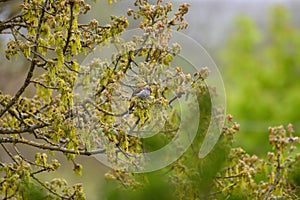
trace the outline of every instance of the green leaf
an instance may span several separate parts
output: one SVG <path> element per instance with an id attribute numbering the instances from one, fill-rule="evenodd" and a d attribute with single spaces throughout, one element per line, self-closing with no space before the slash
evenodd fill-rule
<path id="1" fill-rule="evenodd" d="M 82 168 L 83 168 L 81 164 L 77 164 L 77 162 L 74 166 L 73 170 L 77 176 L 78 175 L 81 176 L 82 174 Z"/>

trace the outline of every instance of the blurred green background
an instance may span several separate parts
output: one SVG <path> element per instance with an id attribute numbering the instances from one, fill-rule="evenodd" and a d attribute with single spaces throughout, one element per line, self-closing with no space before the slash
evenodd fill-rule
<path id="1" fill-rule="evenodd" d="M 190 25 L 184 33 L 198 41 L 210 54 L 219 68 L 223 77 L 227 96 L 227 112 L 233 115 L 235 120 L 241 124 L 241 129 L 236 138 L 235 146 L 241 146 L 250 153 L 264 155 L 268 149 L 268 127 L 270 126 L 293 123 L 297 134 L 300 129 L 300 29 L 299 12 L 300 2 L 291 0 L 283 1 L 259 1 L 233 0 L 217 1 L 204 0 L 196 1 L 187 0 L 185 1 L 172 1 L 175 6 L 186 1 L 191 5 L 187 19 Z M 109 170 L 93 158 L 79 157 L 78 162 L 84 163 L 83 177 L 77 177 L 72 172 L 72 165 L 66 162 L 56 174 L 49 174 L 41 178 L 50 179 L 57 176 L 67 176 L 69 183 L 83 182 L 88 200 L 109 199 L 144 199 L 155 191 L 159 194 L 163 194 L 167 196 L 170 192 L 168 188 L 163 186 L 167 183 L 155 180 L 162 174 L 152 177 L 147 181 L 155 183 L 152 188 L 148 188 L 142 193 L 131 194 L 113 190 L 117 187 L 112 183 L 107 183 L 104 179 L 104 173 Z M 14 93 L 23 81 L 27 67 L 21 57 L 12 63 L 6 62 L 4 53 L 0 53 L 0 90 L 6 93 Z M 132 1 L 126 0 L 109 6 L 104 0 L 92 4 L 92 11 L 80 20 L 85 21 L 96 17 L 103 24 L 108 23 L 109 15 L 125 15 L 128 7 L 132 5 Z M 0 4 L 0 21 L 19 11 L 19 1 L 12 1 Z M 5 50 L 5 44 L 10 38 L 5 35 L 0 36 L 1 51 Z M 138 25 L 132 22 L 129 28 L 134 28 Z M 0 154 L 0 160 L 9 159 Z M 27 95 L 32 95 L 32 91 L 27 91 Z M 160 199 L 168 199 L 165 197 L 156 197 Z M 62 156 L 60 161 L 65 162 Z M 30 149 L 28 153 L 34 151 Z"/>
<path id="2" fill-rule="evenodd" d="M 238 136 L 238 143 L 251 152 L 259 154 L 266 151 L 267 141 L 267 130 L 268 126 L 292 123 L 299 131 L 300 107 L 300 39 L 299 28 L 293 22 L 292 16 L 289 10 L 283 6 L 276 5 L 271 7 L 268 11 L 268 22 L 266 26 L 261 28 L 254 20 L 246 16 L 240 16 L 236 18 L 234 31 L 229 36 L 218 58 L 227 89 L 228 105 L 228 113 L 232 113 L 237 121 L 241 124 L 241 132 Z"/>

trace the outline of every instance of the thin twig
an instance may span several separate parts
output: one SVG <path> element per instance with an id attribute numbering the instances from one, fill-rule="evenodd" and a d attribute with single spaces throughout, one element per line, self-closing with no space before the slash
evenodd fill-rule
<path id="1" fill-rule="evenodd" d="M 42 83 L 37 81 L 32 80 L 29 82 L 37 84 L 45 88 L 50 89 L 57 90 L 60 88 L 56 87 L 47 86 Z"/>
<path id="2" fill-rule="evenodd" d="M 37 178 L 34 176 L 34 174 L 29 175 L 36 181 L 44 188 L 49 191 L 49 192 L 62 199 L 70 199 L 68 197 L 64 196 L 61 195 L 55 192 L 51 189 L 48 187 L 42 182 Z"/>
<path id="3" fill-rule="evenodd" d="M 69 44 L 72 33 L 72 29 L 74 17 L 73 11 L 74 3 L 72 2 L 70 2 L 70 16 L 69 27 L 67 35 L 67 38 L 63 51 L 64 56 L 66 52 Z"/>
<path id="4" fill-rule="evenodd" d="M 269 196 L 277 184 L 278 184 L 279 180 L 280 172 L 281 168 L 280 161 L 280 155 L 278 155 L 277 158 L 277 162 L 276 171 L 275 175 L 274 180 L 270 185 L 263 199 L 263 200 L 267 200 L 269 197 Z"/>
<path id="5" fill-rule="evenodd" d="M 4 150 L 15 163 L 17 163 L 16 159 L 14 157 L 10 151 L 5 147 L 5 145 L 0 142 L 0 144 Z"/>

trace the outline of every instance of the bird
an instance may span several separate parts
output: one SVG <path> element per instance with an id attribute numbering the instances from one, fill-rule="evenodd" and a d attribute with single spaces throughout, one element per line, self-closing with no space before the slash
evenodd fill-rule
<path id="1" fill-rule="evenodd" d="M 133 91 L 131 98 L 127 99 L 130 101 L 133 99 L 136 99 L 136 97 L 143 99 L 145 99 L 149 97 L 150 97 L 151 91 L 151 90 L 150 86 L 146 85 L 147 86 L 137 88 L 137 89 Z M 136 105 L 136 101 L 135 100 L 130 103 L 130 106 L 127 111 L 124 112 L 120 114 L 115 115 L 117 116 L 127 116 L 127 115 L 132 113 L 134 110 L 134 106 Z"/>
<path id="2" fill-rule="evenodd" d="M 136 97 L 145 98 L 149 97 L 151 93 L 151 88 L 147 85 L 142 88 L 139 88 L 134 91 L 133 92 L 132 97 Z"/>

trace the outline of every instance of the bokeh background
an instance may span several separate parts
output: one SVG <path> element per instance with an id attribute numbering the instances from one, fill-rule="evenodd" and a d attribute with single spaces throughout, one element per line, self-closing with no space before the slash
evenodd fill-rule
<path id="1" fill-rule="evenodd" d="M 179 1 L 171 1 L 175 7 L 185 2 L 190 4 L 190 10 L 187 19 L 189 26 L 184 33 L 198 41 L 209 53 L 219 68 L 223 77 L 227 96 L 227 112 L 233 115 L 235 120 L 242 125 L 236 138 L 235 146 L 241 146 L 250 153 L 254 153 L 263 156 L 268 150 L 268 126 L 293 124 L 297 133 L 300 129 L 300 12 L 300 1 L 292 0 L 255 0 L 251 1 L 243 0 L 181 0 Z M 72 164 L 67 162 L 62 155 L 60 161 L 65 162 L 57 173 L 48 174 L 41 178 L 48 179 L 58 176 L 66 176 L 69 183 L 83 182 L 88 200 L 107 199 L 116 186 L 104 180 L 104 175 L 109 169 L 93 158 L 79 157 L 78 161 L 84 164 L 83 177 L 78 177 L 72 173 Z M 4 56 L 5 45 L 9 39 L 9 35 L 0 35 L 0 90 L 5 93 L 14 94 L 23 81 L 28 67 L 26 62 L 20 57 L 8 63 Z M 92 9 L 90 13 L 80 20 L 86 21 L 95 18 L 103 24 L 109 23 L 109 15 L 126 15 L 127 8 L 132 7 L 132 0 L 123 0 L 109 6 L 106 1 L 92 2 Z M 20 1 L 13 0 L 5 3 L 0 3 L 0 21 L 8 18 L 19 11 Z M 130 28 L 136 28 L 137 24 L 131 21 Z M 123 199 L 118 194 L 110 199 Z M 30 154 L 34 153 L 34 149 L 25 149 Z M 34 91 L 28 90 L 26 95 L 31 96 Z M 8 159 L 3 156 L 0 151 L 0 159 Z M 162 185 L 157 187 L 163 190 Z"/>

